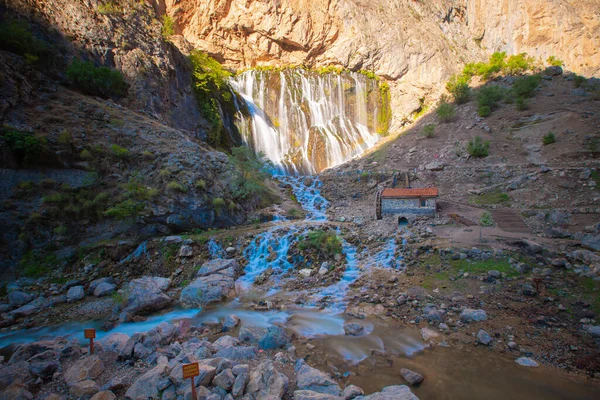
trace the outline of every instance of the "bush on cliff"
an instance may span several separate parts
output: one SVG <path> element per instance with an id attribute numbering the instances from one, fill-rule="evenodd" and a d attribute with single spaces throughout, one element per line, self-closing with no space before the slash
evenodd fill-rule
<path id="1" fill-rule="evenodd" d="M 67 70 L 67 77 L 73 87 L 87 94 L 107 98 L 115 96 L 124 96 L 127 92 L 127 84 L 124 80 L 123 76 L 121 72 L 107 67 L 97 67 L 91 62 L 86 62 L 75 59 Z"/>

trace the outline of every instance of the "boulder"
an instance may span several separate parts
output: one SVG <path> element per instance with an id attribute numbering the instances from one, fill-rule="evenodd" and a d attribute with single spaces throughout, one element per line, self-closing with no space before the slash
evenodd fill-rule
<path id="1" fill-rule="evenodd" d="M 117 332 L 113 332 L 98 341 L 102 346 L 105 351 L 114 351 L 121 354 L 125 348 L 126 345 L 130 338 L 127 334 Z"/>
<path id="2" fill-rule="evenodd" d="M 256 358 L 258 349 L 253 346 L 240 346 L 234 347 L 225 348 L 218 350 L 214 357 L 226 358 L 231 360 L 242 361 L 254 359 Z"/>
<path id="3" fill-rule="evenodd" d="M 403 367 L 400 371 L 400 375 L 402 376 L 404 380 L 412 386 L 418 386 L 422 383 L 424 379 L 423 375 L 420 374 L 411 370 L 404 368 Z"/>
<path id="4" fill-rule="evenodd" d="M 111 283 L 107 282 L 104 282 L 100 284 L 94 289 L 93 294 L 96 297 L 102 297 L 114 293 L 117 287 L 116 284 Z"/>
<path id="5" fill-rule="evenodd" d="M 281 398 L 287 390 L 289 382 L 287 376 L 282 373 L 278 372 L 271 361 L 267 360 L 259 364 L 250 374 L 248 383 L 246 387 L 246 393 L 257 399 L 263 399 L 268 397 L 266 396 L 274 396 L 277 398 Z"/>
<path id="6" fill-rule="evenodd" d="M 57 351 L 53 350 L 49 350 L 35 355 L 28 360 L 29 366 L 29 371 L 31 375 L 37 378 L 48 379 L 52 378 L 53 374 L 61 370 L 61 365 L 58 359 L 59 355 Z"/>
<path id="7" fill-rule="evenodd" d="M 99 392 L 100 388 L 95 381 L 90 379 L 87 379 L 76 383 L 70 387 L 69 391 L 72 395 L 78 397 L 76 398 L 81 398 L 90 396 L 94 395 Z"/>
<path id="8" fill-rule="evenodd" d="M 317 392 L 308 390 L 295 390 L 293 400 L 342 400 L 342 397 Z"/>
<path id="9" fill-rule="evenodd" d="M 15 310 L 9 312 L 8 315 L 13 318 L 26 317 L 37 313 L 43 310 L 48 307 L 49 303 L 47 299 L 41 296 L 29 303 Z"/>
<path id="10" fill-rule="evenodd" d="M 158 388 L 159 382 L 164 376 L 167 366 L 163 364 L 160 364 L 142 375 L 136 379 L 126 392 L 125 397 L 129 399 L 137 399 L 141 397 L 145 399 L 150 398 L 159 398 L 159 390 Z"/>
<path id="11" fill-rule="evenodd" d="M 595 325 L 597 326 L 591 325 L 583 325 L 583 330 L 588 333 L 592 336 L 597 338 L 600 337 L 600 325 Z"/>
<path id="12" fill-rule="evenodd" d="M 445 165 L 443 162 L 439 161 L 434 161 L 425 165 L 425 169 L 426 169 L 430 171 L 440 171 L 444 170 L 445 166 Z"/>
<path id="13" fill-rule="evenodd" d="M 487 320 L 487 315 L 485 311 L 481 309 L 466 309 L 461 312 L 460 317 L 461 321 L 465 323 L 467 323 Z"/>
<path id="14" fill-rule="evenodd" d="M 538 367 L 539 365 L 537 362 L 530 358 L 526 357 L 520 357 L 515 360 L 516 363 L 522 366 L 529 367 Z"/>
<path id="15" fill-rule="evenodd" d="M 421 332 L 422 339 L 426 342 L 432 341 L 431 340 L 439 337 L 440 335 L 439 333 L 429 328 L 421 328 L 420 332 Z"/>
<path id="16" fill-rule="evenodd" d="M 492 338 L 491 337 L 487 332 L 482 329 L 481 328 L 477 335 L 479 343 L 483 344 L 484 345 L 488 345 L 492 342 Z"/>
<path id="17" fill-rule="evenodd" d="M 104 371 L 105 367 L 102 361 L 98 355 L 90 355 L 79 360 L 66 371 L 64 375 L 64 379 L 68 386 L 72 386 L 84 380 L 92 380 L 96 378 Z"/>
<path id="18" fill-rule="evenodd" d="M 128 283 L 123 291 L 126 295 L 126 300 L 122 311 L 119 317 L 120 321 L 124 322 L 132 320 L 135 315 L 141 313 L 148 313 L 160 310 L 168 307 L 171 303 L 171 299 L 163 292 L 168 289 L 170 283 L 170 279 L 159 277 L 144 277 L 135 279 Z"/>
<path id="19" fill-rule="evenodd" d="M 20 382 L 14 382 L 4 390 L 0 394 L 0 400 L 30 400 L 35 397 L 29 391 L 26 385 Z"/>
<path id="20" fill-rule="evenodd" d="M 70 288 L 67 292 L 67 301 L 70 302 L 81 300 L 85 297 L 85 294 L 83 286 L 79 285 L 78 286 L 74 286 Z"/>
<path id="21" fill-rule="evenodd" d="M 231 391 L 232 395 L 236 398 L 242 396 L 246 387 L 249 377 L 249 366 L 246 364 L 239 364 L 234 366 L 232 370 L 233 373 L 236 377 Z"/>
<path id="22" fill-rule="evenodd" d="M 308 390 L 337 396 L 341 395 L 342 391 L 338 384 L 327 374 L 306 364 L 303 359 L 299 359 L 296 365 L 295 369 L 297 376 L 297 387 L 301 390 Z"/>
<path id="23" fill-rule="evenodd" d="M 224 317 L 219 320 L 222 325 L 222 332 L 227 332 L 231 330 L 232 330 L 239 325 L 240 321 L 239 317 L 235 316 L 237 315 L 232 315 L 234 314 Z"/>
<path id="24" fill-rule="evenodd" d="M 229 275 L 233 273 L 232 278 L 238 273 L 240 268 L 237 260 L 233 259 L 215 259 L 204 263 L 195 276 L 199 277 L 208 276 L 216 273 L 220 273 L 225 275 Z"/>
<path id="25" fill-rule="evenodd" d="M 15 290 L 8 293 L 8 300 L 10 305 L 18 307 L 22 306 L 32 301 L 33 300 L 33 296 L 27 293 L 23 292 L 19 290 Z"/>
<path id="26" fill-rule="evenodd" d="M 234 384 L 236 378 L 233 373 L 231 369 L 226 369 L 214 377 L 213 381 L 213 385 L 217 386 L 221 388 L 226 391 L 230 391 Z"/>
<path id="27" fill-rule="evenodd" d="M 383 388 L 381 392 L 377 392 L 367 396 L 363 396 L 356 398 L 362 400 L 419 400 L 419 398 L 413 394 L 408 386 L 404 385 L 396 385 Z"/>
<path id="28" fill-rule="evenodd" d="M 103 390 L 95 394 L 90 400 L 112 400 L 116 399 L 116 396 L 110 391 Z"/>
<path id="29" fill-rule="evenodd" d="M 229 269 L 225 269 L 206 276 L 204 275 L 197 278 L 182 290 L 179 301 L 185 308 L 199 308 L 211 304 L 220 302 L 231 296 L 235 293 L 235 277 L 228 274 Z M 222 260 L 212 260 L 215 261 L 224 261 Z"/>
<path id="30" fill-rule="evenodd" d="M 244 326 L 239 330 L 238 338 L 240 341 L 256 345 L 261 349 L 272 349 L 281 348 L 289 344 L 290 338 L 281 327 L 273 326 L 266 328 Z"/>
<path id="31" fill-rule="evenodd" d="M 226 348 L 235 347 L 240 345 L 240 341 L 237 339 L 231 336 L 227 335 L 221 337 L 214 342 L 213 343 L 213 347 L 218 350 L 216 351 Z"/>
<path id="32" fill-rule="evenodd" d="M 345 388 L 344 389 L 341 396 L 343 400 L 351 400 L 359 396 L 360 396 L 364 395 L 364 391 L 359 387 L 354 385 L 350 385 Z"/>
<path id="33" fill-rule="evenodd" d="M 179 253 L 179 257 L 191 257 L 193 254 L 193 250 L 192 246 L 188 245 L 184 245 L 180 248 Z"/>
<path id="34" fill-rule="evenodd" d="M 307 268 L 304 268 L 299 270 L 299 274 L 303 276 L 304 277 L 308 277 L 312 274 L 312 270 Z"/>
<path id="35" fill-rule="evenodd" d="M 115 284 L 116 282 L 114 278 L 112 277 L 105 277 L 97 279 L 96 279 L 91 282 L 90 283 L 88 287 L 88 292 L 89 294 L 93 294 L 96 288 L 101 284 L 106 283 L 111 284 Z"/>
<path id="36" fill-rule="evenodd" d="M 30 379 L 29 368 L 29 364 L 25 361 L 21 361 L 12 363 L 4 366 L 0 364 L 0 390 L 5 389 L 14 383 L 24 383 Z"/>
<path id="37" fill-rule="evenodd" d="M 343 326 L 344 331 L 346 335 L 357 336 L 361 335 L 364 331 L 364 326 L 358 323 L 345 323 Z"/>

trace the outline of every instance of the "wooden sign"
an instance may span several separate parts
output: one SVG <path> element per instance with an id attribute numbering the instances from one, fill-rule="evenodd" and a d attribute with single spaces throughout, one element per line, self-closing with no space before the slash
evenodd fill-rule
<path id="1" fill-rule="evenodd" d="M 186 364 L 182 366 L 183 372 L 183 378 L 185 379 L 192 378 L 199 375 L 199 364 L 197 363 L 194 363 L 190 364 Z"/>
<path id="2" fill-rule="evenodd" d="M 90 341 L 90 354 L 94 354 L 94 340 L 96 337 L 96 330 L 92 328 L 93 329 L 84 329 L 84 338 L 89 339 Z"/>
<path id="3" fill-rule="evenodd" d="M 199 375 L 199 365 L 197 362 L 190 364 L 186 364 L 182 366 L 183 375 L 183 379 L 187 379 L 190 378 L 191 380 L 192 399 L 197 400 L 196 390 L 194 381 L 194 377 Z"/>

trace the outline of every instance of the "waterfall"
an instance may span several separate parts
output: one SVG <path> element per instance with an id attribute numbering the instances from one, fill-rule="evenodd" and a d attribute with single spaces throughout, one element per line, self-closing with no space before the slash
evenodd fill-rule
<path id="1" fill-rule="evenodd" d="M 274 163 L 281 173 L 297 175 L 313 174 L 342 163 L 372 147 L 379 139 L 377 132 L 378 110 L 382 108 L 378 81 L 359 73 L 348 72 L 322 74 L 297 68 L 278 71 L 250 70 L 242 73 L 231 79 L 231 85 L 245 101 L 245 113 L 238 109 L 237 116 L 239 130 L 244 141 L 257 152 L 261 152 Z"/>

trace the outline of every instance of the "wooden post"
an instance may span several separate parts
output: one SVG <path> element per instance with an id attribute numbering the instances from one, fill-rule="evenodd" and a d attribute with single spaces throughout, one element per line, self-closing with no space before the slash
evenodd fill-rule
<path id="1" fill-rule="evenodd" d="M 96 330 L 94 329 L 84 329 L 84 336 L 85 338 L 90 340 L 90 354 L 94 355 L 94 340 L 96 337 Z"/>
<path id="2" fill-rule="evenodd" d="M 191 380 L 192 400 L 197 400 L 196 390 L 195 388 L 194 377 L 199 375 L 199 365 L 197 362 L 190 364 L 186 364 L 182 366 L 183 375 L 183 379 L 187 379 L 190 378 Z"/>

